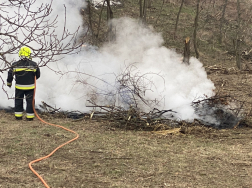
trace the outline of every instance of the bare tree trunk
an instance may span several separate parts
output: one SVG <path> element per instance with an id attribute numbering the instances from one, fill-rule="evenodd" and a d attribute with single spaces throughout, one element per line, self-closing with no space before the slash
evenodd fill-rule
<path id="1" fill-rule="evenodd" d="M 146 1 L 148 0 L 139 0 L 140 12 L 140 18 L 143 23 L 146 23 L 146 14 L 147 4 L 146 6 L 147 2 Z"/>
<path id="2" fill-rule="evenodd" d="M 110 21 L 111 21 L 112 18 L 113 20 L 113 14 L 110 4 L 110 0 L 106 0 L 107 4 L 107 15 L 108 29 L 108 40 L 111 41 L 112 41 L 114 37 L 112 29 L 112 25 Z"/>
<path id="3" fill-rule="evenodd" d="M 190 39 L 188 36 L 185 40 L 184 54 L 183 61 L 185 63 L 189 65 L 191 63 L 189 62 L 190 56 Z"/>
<path id="4" fill-rule="evenodd" d="M 99 36 L 100 28 L 101 24 L 101 20 L 102 14 L 104 8 L 105 2 L 105 0 L 104 0 L 103 5 L 101 9 L 101 12 L 100 12 L 98 25 L 96 37 L 97 39 Z"/>
<path id="5" fill-rule="evenodd" d="M 143 11 L 143 22 L 146 23 L 146 13 L 147 9 L 146 2 L 148 0 L 144 0 Z"/>
<path id="6" fill-rule="evenodd" d="M 88 1 L 88 13 L 89 27 L 91 33 L 92 39 L 93 41 L 94 36 L 92 24 L 92 18 L 91 20 L 92 16 L 91 5 L 90 1 Z"/>
<path id="7" fill-rule="evenodd" d="M 144 18 L 143 17 L 143 11 L 142 0 L 139 0 L 139 5 L 140 15 L 140 19 Z"/>
<path id="8" fill-rule="evenodd" d="M 223 6 L 222 14 L 220 22 L 220 30 L 219 43 L 221 44 L 223 39 L 222 36 L 222 30 L 224 22 L 225 17 L 225 13 L 227 5 L 228 0 L 225 0 L 225 2 Z"/>
<path id="9" fill-rule="evenodd" d="M 194 27 L 195 25 L 194 30 L 194 35 L 193 33 L 194 39 L 194 47 L 196 55 L 197 60 L 199 57 L 199 53 L 197 45 L 197 34 L 198 22 L 199 12 L 199 8 L 200 0 L 197 0 L 197 6 L 195 20 Z"/>
<path id="10" fill-rule="evenodd" d="M 177 15 L 176 24 L 175 25 L 174 38 L 176 37 L 177 29 L 178 24 L 180 15 L 184 2 L 184 0 L 182 0 L 181 3 L 178 14 Z"/>
<path id="11" fill-rule="evenodd" d="M 106 0 L 107 4 L 107 19 L 109 22 L 112 18 L 113 20 L 113 14 L 110 3 L 110 0 Z"/>
<path id="12" fill-rule="evenodd" d="M 240 14 L 241 16 L 240 9 L 240 0 L 237 0 L 237 26 L 236 35 L 235 48 L 236 60 L 236 64 L 239 69 L 241 69 L 241 63 L 240 48 L 240 33 L 239 35 L 240 31 Z"/>

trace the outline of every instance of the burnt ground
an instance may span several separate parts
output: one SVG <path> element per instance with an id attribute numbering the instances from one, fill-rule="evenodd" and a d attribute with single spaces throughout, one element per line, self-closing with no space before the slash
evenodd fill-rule
<path id="1" fill-rule="evenodd" d="M 79 133 L 79 139 L 61 148 L 50 158 L 34 164 L 33 166 L 43 177 L 52 188 L 111 187 L 151 187 L 155 188 L 168 187 L 209 187 L 213 188 L 226 187 L 252 187 L 252 133 L 250 115 L 250 110 L 252 98 L 251 92 L 252 76 L 248 71 L 239 72 L 232 68 L 228 69 L 213 66 L 206 69 L 211 80 L 215 83 L 218 96 L 230 96 L 224 102 L 233 106 L 237 113 L 243 118 L 247 125 L 234 129 L 216 129 L 209 127 L 199 126 L 191 127 L 189 131 L 181 133 L 176 131 L 165 134 L 157 134 L 151 131 L 129 130 L 115 127 L 113 123 L 107 121 L 96 119 L 91 120 L 87 118 L 76 120 L 46 114 L 40 115 L 48 122 L 62 125 Z M 48 154 L 60 144 L 74 137 L 74 135 L 58 128 L 43 124 L 37 118 L 32 122 L 16 121 L 11 113 L 0 111 L 0 187 L 7 188 L 40 188 L 44 187 L 40 180 L 29 170 L 28 163 L 35 159 Z"/>
<path id="2" fill-rule="evenodd" d="M 232 109 L 235 114 L 245 120 L 250 124 L 251 119 L 252 97 L 252 74 L 248 71 L 239 71 L 233 67 L 229 68 L 224 68 L 221 66 L 210 66 L 206 68 L 208 74 L 208 78 L 211 79 L 214 83 L 216 88 L 215 91 L 217 97 L 221 97 L 225 98 L 224 105 L 229 105 L 229 108 Z"/>

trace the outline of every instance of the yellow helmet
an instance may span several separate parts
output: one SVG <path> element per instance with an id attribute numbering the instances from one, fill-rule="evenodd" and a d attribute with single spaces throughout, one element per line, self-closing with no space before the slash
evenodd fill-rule
<path id="1" fill-rule="evenodd" d="M 25 47 L 21 47 L 19 51 L 19 57 L 21 57 L 22 59 L 22 57 L 31 59 L 31 49 L 29 47 L 23 46 Z"/>

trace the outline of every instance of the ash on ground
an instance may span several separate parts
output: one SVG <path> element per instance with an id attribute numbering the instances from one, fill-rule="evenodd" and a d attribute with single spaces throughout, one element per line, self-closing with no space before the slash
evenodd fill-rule
<path id="1" fill-rule="evenodd" d="M 216 105 L 208 104 L 207 102 L 203 102 L 203 103 L 195 105 L 194 104 L 195 112 L 199 117 L 198 120 L 199 120 L 205 125 L 213 127 L 219 129 L 224 129 L 233 128 L 238 126 L 240 121 L 240 118 L 235 115 L 236 114 L 229 109 L 228 110 L 228 106 L 222 105 Z"/>

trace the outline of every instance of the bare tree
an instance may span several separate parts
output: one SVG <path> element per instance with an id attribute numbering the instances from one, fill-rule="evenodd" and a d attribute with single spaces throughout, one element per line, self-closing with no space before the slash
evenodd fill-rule
<path id="1" fill-rule="evenodd" d="M 237 0 L 237 23 L 236 38 L 234 43 L 235 45 L 236 62 L 236 64 L 239 69 L 241 69 L 241 61 L 240 46 L 240 29 L 241 17 L 240 4 L 240 0 Z"/>
<path id="2" fill-rule="evenodd" d="M 197 30 L 198 26 L 199 12 L 199 8 L 200 0 L 197 0 L 197 6 L 195 19 L 194 26 L 194 35 L 193 33 L 194 41 L 194 47 L 196 55 L 197 60 L 199 57 L 199 53 L 197 45 Z"/>
<path id="3" fill-rule="evenodd" d="M 95 35 L 93 30 L 92 17 L 92 9 L 91 2 L 89 1 L 87 1 L 88 5 L 87 4 L 88 16 L 88 21 L 89 29 L 92 37 L 92 41 Z M 102 9 L 103 11 L 103 6 Z"/>
<path id="4" fill-rule="evenodd" d="M 99 16 L 99 18 L 97 30 L 96 38 L 100 37 L 99 36 L 100 28 L 101 26 L 102 14 L 104 8 L 105 2 L 105 0 L 103 2 L 103 3 Z"/>
<path id="5" fill-rule="evenodd" d="M 177 17 L 175 26 L 174 37 L 176 37 L 177 29 L 178 24 L 180 15 L 184 2 L 184 0 L 181 0 L 181 3 L 178 14 L 177 13 Z"/>
<path id="6" fill-rule="evenodd" d="M 111 41 L 112 41 L 114 37 L 113 37 L 114 35 L 113 34 L 111 21 L 113 18 L 113 14 L 110 3 L 110 0 L 106 0 L 107 4 L 107 14 L 108 28 L 108 40 Z"/>
<path id="7" fill-rule="evenodd" d="M 220 20 L 220 28 L 219 33 L 220 31 L 219 36 L 220 34 L 219 39 L 219 43 L 222 43 L 222 37 L 223 33 L 222 35 L 222 30 L 225 18 L 225 14 L 228 0 L 225 0 L 225 2 L 223 6 L 221 19 Z"/>
<path id="8" fill-rule="evenodd" d="M 32 49 L 34 58 L 35 57 L 40 60 L 36 60 L 40 66 L 46 66 L 50 62 L 57 61 L 60 55 L 72 53 L 82 45 L 82 42 L 78 39 L 79 28 L 71 34 L 66 26 L 66 11 L 67 7 L 64 5 L 65 10 L 65 14 L 60 16 L 64 16 L 64 21 L 60 36 L 56 29 L 57 25 L 57 20 L 58 16 L 55 16 L 52 20 L 52 1 L 49 3 L 41 3 L 39 7 L 37 7 L 36 0 L 14 0 L 10 1 L 5 1 L 0 3 L 0 17 L 1 21 L 0 42 L 0 71 L 6 71 L 11 65 L 14 59 L 7 58 L 13 54 L 17 55 L 18 50 L 25 45 Z"/>
<path id="9" fill-rule="evenodd" d="M 143 23 L 146 23 L 146 11 L 147 7 L 146 4 L 146 0 L 139 0 L 139 3 L 140 7 L 139 5 L 140 14 L 140 18 Z"/>

